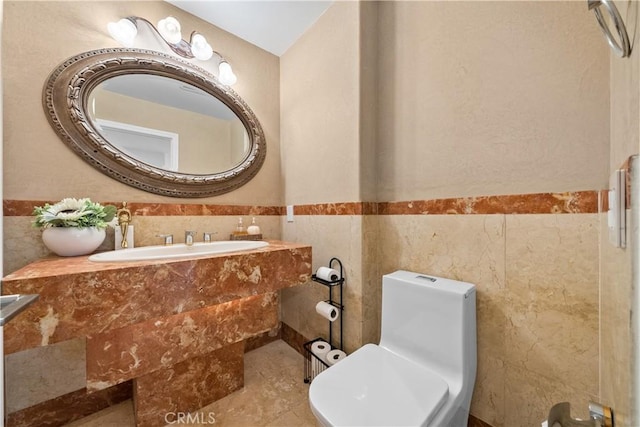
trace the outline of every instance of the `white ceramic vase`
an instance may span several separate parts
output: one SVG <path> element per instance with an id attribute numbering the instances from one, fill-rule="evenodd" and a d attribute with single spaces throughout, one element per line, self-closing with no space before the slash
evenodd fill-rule
<path id="1" fill-rule="evenodd" d="M 65 227 L 51 227 L 43 230 L 42 237 L 44 243 L 49 250 L 60 256 L 76 256 L 89 254 L 96 250 L 102 243 L 106 236 L 105 230 L 94 227 L 83 228 Z"/>

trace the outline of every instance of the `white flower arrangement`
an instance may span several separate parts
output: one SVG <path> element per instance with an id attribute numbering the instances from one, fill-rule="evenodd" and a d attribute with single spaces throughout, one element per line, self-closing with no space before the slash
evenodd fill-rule
<path id="1" fill-rule="evenodd" d="M 37 216 L 33 226 L 38 228 L 63 227 L 71 228 L 69 227 L 82 228 L 95 227 L 103 229 L 110 225 L 116 214 L 116 207 L 111 205 L 102 206 L 98 203 L 94 203 L 88 198 L 79 199 L 71 198 L 66 198 L 53 205 L 47 204 L 42 207 L 34 207 L 33 215 Z"/>

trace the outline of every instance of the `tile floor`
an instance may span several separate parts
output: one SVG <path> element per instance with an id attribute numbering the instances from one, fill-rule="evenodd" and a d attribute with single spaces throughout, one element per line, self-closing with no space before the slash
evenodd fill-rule
<path id="1" fill-rule="evenodd" d="M 316 426 L 315 419 L 309 407 L 308 398 L 308 385 L 303 382 L 303 357 L 283 341 L 278 340 L 245 354 L 245 385 L 243 389 L 205 407 L 191 415 L 194 424 L 175 423 L 170 425 L 177 425 L 229 427 L 285 427 L 290 426 L 295 427 Z M 134 427 L 133 404 L 130 400 L 96 413 L 67 425 L 71 427 Z"/>

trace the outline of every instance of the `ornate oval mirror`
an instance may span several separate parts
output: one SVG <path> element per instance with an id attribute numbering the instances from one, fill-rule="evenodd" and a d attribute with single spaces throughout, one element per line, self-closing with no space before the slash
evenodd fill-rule
<path id="1" fill-rule="evenodd" d="M 124 183 L 149 192 L 176 197 L 206 197 L 228 192 L 248 182 L 262 166 L 266 153 L 265 138 L 259 122 L 249 107 L 234 91 L 219 83 L 213 75 L 185 61 L 154 51 L 116 48 L 91 51 L 70 58 L 53 71 L 45 84 L 43 102 L 50 124 L 69 147 L 98 170 Z"/>

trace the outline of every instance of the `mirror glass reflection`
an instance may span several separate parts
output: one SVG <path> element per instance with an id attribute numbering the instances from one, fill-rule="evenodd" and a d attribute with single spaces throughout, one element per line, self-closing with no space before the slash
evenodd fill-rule
<path id="1" fill-rule="evenodd" d="M 242 121 L 220 100 L 198 88 L 182 81 L 161 76 L 148 74 L 128 74 L 109 78 L 95 87 L 89 95 L 86 109 L 91 120 L 102 137 L 116 148 L 134 158 L 149 165 L 175 172 L 191 174 L 211 174 L 225 172 L 242 163 L 249 153 L 251 142 Z"/>

